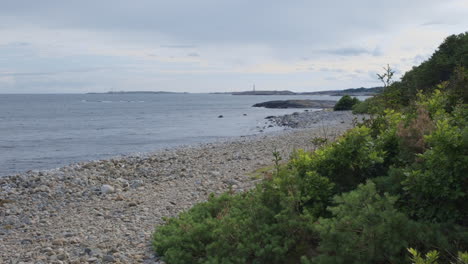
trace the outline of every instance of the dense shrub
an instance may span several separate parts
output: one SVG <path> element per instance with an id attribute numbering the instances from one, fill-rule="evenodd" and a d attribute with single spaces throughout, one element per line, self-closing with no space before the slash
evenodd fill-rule
<path id="1" fill-rule="evenodd" d="M 335 197 L 336 205 L 329 208 L 333 215 L 333 218 L 321 219 L 315 227 L 320 235 L 321 242 L 319 248 L 320 255 L 316 258 L 314 263 L 331 263 L 335 264 L 362 263 L 401 263 L 405 260 L 406 249 L 413 234 L 413 223 L 393 206 L 397 198 L 387 195 L 379 195 L 374 184 L 370 181 L 364 185 L 360 185 L 356 190 Z"/>
<path id="2" fill-rule="evenodd" d="M 207 202 L 199 204 L 187 212 L 181 214 L 176 218 L 169 219 L 166 225 L 160 227 L 154 235 L 153 245 L 156 251 L 163 256 L 165 261 L 169 263 L 285 263 L 300 251 L 299 245 L 306 237 L 309 241 L 313 236 L 307 230 L 309 219 L 300 216 L 294 211 L 294 207 L 283 208 L 277 203 L 272 208 L 261 202 L 264 198 L 260 192 L 250 192 L 240 195 L 233 195 L 225 194 L 217 198 L 213 197 Z M 279 202 L 273 196 L 272 202 Z"/>
<path id="3" fill-rule="evenodd" d="M 362 126 L 351 130 L 336 142 L 311 154 L 310 163 L 308 170 L 317 172 L 318 174 L 330 179 L 335 185 L 336 193 L 352 190 L 359 184 L 365 182 L 367 179 L 378 176 L 382 173 L 384 173 L 382 165 L 385 153 L 374 144 L 369 128 Z"/>
<path id="4" fill-rule="evenodd" d="M 426 143 L 425 136 L 431 133 L 434 129 L 433 122 L 429 116 L 428 111 L 422 108 L 418 109 L 416 118 L 412 119 L 407 125 L 400 123 L 398 127 L 398 137 L 402 140 L 402 145 L 410 151 L 414 153 L 422 153 L 427 147 Z"/>
<path id="5" fill-rule="evenodd" d="M 358 102 L 352 106 L 352 110 L 353 114 L 360 114 L 371 113 L 371 108 L 372 104 L 371 100 L 367 99 L 366 100 Z"/>
<path id="6" fill-rule="evenodd" d="M 352 110 L 353 106 L 361 101 L 355 97 L 352 97 L 348 95 L 343 95 L 345 96 L 341 97 L 339 101 L 335 104 L 334 109 L 336 111 Z"/>
<path id="7" fill-rule="evenodd" d="M 333 184 L 327 179 L 313 173 L 307 173 L 306 177 L 299 176 L 292 167 L 291 170 L 282 169 L 273 179 L 266 180 L 255 189 L 242 194 L 232 195 L 227 193 L 217 198 L 212 196 L 206 203 L 198 204 L 187 212 L 181 214 L 176 218 L 169 219 L 165 225 L 158 228 L 154 235 L 153 244 L 156 251 L 163 256 L 168 263 L 297 263 L 300 257 L 307 254 L 310 249 L 315 247 L 317 240 L 312 231 L 312 225 L 317 218 L 325 209 L 331 200 Z"/>
<path id="8" fill-rule="evenodd" d="M 468 182 L 468 140 L 467 142 L 468 128 L 449 125 L 449 119 L 437 121 L 435 131 L 431 134 L 425 137 L 425 139 L 430 148 L 422 154 L 418 156 L 419 161 L 405 171 L 406 178 L 403 182 L 404 189 L 409 199 L 408 204 L 411 208 L 411 214 L 425 219 L 437 221 L 466 221 L 468 214 L 467 198 Z"/>

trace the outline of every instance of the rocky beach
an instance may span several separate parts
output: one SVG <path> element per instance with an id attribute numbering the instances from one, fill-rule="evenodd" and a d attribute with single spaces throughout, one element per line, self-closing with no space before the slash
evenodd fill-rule
<path id="1" fill-rule="evenodd" d="M 273 164 L 273 151 L 279 151 L 285 161 L 294 149 L 314 149 L 311 140 L 316 137 L 335 138 L 351 127 L 360 116 L 356 116 L 347 111 L 339 112 L 322 111 L 310 112 L 304 111 L 285 116 L 269 117 L 271 125 L 288 127 L 283 131 L 242 137 L 219 142 L 169 149 L 138 156 L 127 156 L 113 159 L 79 163 L 48 171 L 32 171 L 0 178 L 0 263 L 163 263 L 151 249 L 150 238 L 155 227 L 164 222 L 163 217 L 171 217 L 206 199 L 210 193 L 218 194 L 228 190 L 239 192 L 252 188 L 261 178 L 256 176 L 255 171 Z"/>

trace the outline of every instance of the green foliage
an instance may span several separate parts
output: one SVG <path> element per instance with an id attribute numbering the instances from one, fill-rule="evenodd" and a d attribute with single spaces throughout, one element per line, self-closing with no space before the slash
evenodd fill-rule
<path id="1" fill-rule="evenodd" d="M 302 255 L 306 255 L 308 250 L 317 240 L 312 231 L 312 225 L 318 215 L 322 214 L 331 200 L 333 185 L 328 179 L 313 173 L 307 173 L 307 177 L 300 177 L 292 167 L 291 170 L 282 170 L 272 178 L 265 181 L 252 191 L 236 195 L 225 194 L 217 198 L 211 197 L 206 203 L 198 204 L 187 212 L 181 214 L 176 218 L 170 219 L 165 225 L 158 228 L 154 235 L 153 242 L 154 248 L 169 263 L 296 263 Z"/>
<path id="2" fill-rule="evenodd" d="M 385 66 L 384 69 L 384 73 L 382 74 L 377 74 L 379 80 L 384 84 L 384 88 L 389 87 L 387 86 L 391 85 L 393 76 L 395 72 L 394 69 L 393 71 L 388 63 L 386 68 Z"/>
<path id="3" fill-rule="evenodd" d="M 353 189 L 359 184 L 364 182 L 368 179 L 376 176 L 383 172 L 382 164 L 384 160 L 384 152 L 375 145 L 370 134 L 370 129 L 363 126 L 351 130 L 337 141 L 324 148 L 318 150 L 310 156 L 310 162 L 295 166 L 304 167 L 308 171 L 315 171 L 319 174 L 329 179 L 336 184 L 336 192 L 348 191 Z M 292 163 L 297 162 L 293 158 Z"/>
<path id="4" fill-rule="evenodd" d="M 416 249 L 410 248 L 408 250 L 411 255 L 411 260 L 413 264 L 438 264 L 439 257 L 439 253 L 437 250 L 433 250 L 429 252 L 423 257 Z M 458 256 L 454 262 L 449 262 L 452 264 L 468 264 L 468 252 L 458 252 Z"/>
<path id="5" fill-rule="evenodd" d="M 294 257 L 300 249 L 300 243 L 304 244 L 303 240 L 314 237 L 308 229 L 310 220 L 305 216 L 301 216 L 291 207 L 283 207 L 284 201 L 278 201 L 279 196 L 271 197 L 268 201 L 265 196 L 270 191 L 266 191 L 263 194 L 257 191 L 234 196 L 225 194 L 217 198 L 212 197 L 208 202 L 197 205 L 187 212 L 169 220 L 166 225 L 159 227 L 154 235 L 153 244 L 156 251 L 163 256 L 168 263 L 287 263 L 288 259 Z"/>
<path id="6" fill-rule="evenodd" d="M 334 109 L 336 111 L 352 110 L 354 105 L 360 102 L 356 97 L 352 97 L 348 95 L 345 95 L 335 104 Z"/>
<path id="7" fill-rule="evenodd" d="M 468 128 L 450 125 L 449 119 L 441 119 L 436 122 L 436 130 L 431 134 L 426 136 L 425 138 L 429 146 L 428 150 L 418 156 L 419 161 L 407 169 L 405 173 L 406 178 L 403 182 L 404 190 L 408 199 L 408 205 L 411 209 L 411 214 L 420 218 L 437 221 L 447 221 L 451 220 L 460 222 L 467 219 L 468 208 L 466 203 L 468 186 L 468 143 L 466 136 L 468 132 Z"/>
<path id="8" fill-rule="evenodd" d="M 362 114 L 371 113 L 372 111 L 371 106 L 372 108 L 373 103 L 370 97 L 368 99 L 359 102 L 354 105 L 353 106 L 352 108 L 353 114 Z"/>
<path id="9" fill-rule="evenodd" d="M 374 184 L 370 181 L 363 185 L 359 185 L 356 190 L 340 195 L 335 198 L 336 205 L 328 209 L 333 213 L 333 218 L 321 219 L 315 227 L 320 235 L 319 256 L 315 259 L 316 263 L 402 263 L 405 259 L 405 253 L 409 240 L 412 236 L 412 222 L 394 206 L 397 198 L 386 194 L 382 195 L 378 194 Z"/>
<path id="10" fill-rule="evenodd" d="M 449 106 L 454 106 L 459 103 L 463 103 L 468 104 L 468 67 L 466 64 L 464 67 L 460 66 L 457 66 L 449 80 L 446 84 L 447 95 L 448 95 Z"/>
<path id="11" fill-rule="evenodd" d="M 408 250 L 411 255 L 411 259 L 412 263 L 417 264 L 438 264 L 439 255 L 438 251 L 434 250 L 427 253 L 424 257 L 420 255 L 420 253 L 416 250 L 412 248 L 409 248 Z"/>
<path id="12" fill-rule="evenodd" d="M 455 263 L 460 264 L 468 264 L 468 252 L 458 252 L 457 262 Z"/>
<path id="13" fill-rule="evenodd" d="M 281 166 L 280 167 L 280 162 L 282 159 L 282 158 L 279 152 L 275 149 L 275 151 L 273 151 L 273 154 L 274 160 L 273 160 L 275 164 L 276 173 L 277 177 L 279 175 Z"/>

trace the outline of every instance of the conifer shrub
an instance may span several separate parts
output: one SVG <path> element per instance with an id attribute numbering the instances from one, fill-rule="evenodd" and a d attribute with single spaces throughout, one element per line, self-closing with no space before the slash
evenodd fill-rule
<path id="1" fill-rule="evenodd" d="M 423 257 L 419 251 L 413 248 L 409 248 L 408 251 L 409 252 L 411 256 L 411 260 L 413 264 L 437 264 L 442 262 L 439 262 L 440 255 L 439 251 L 435 250 L 432 250 L 427 253 L 426 253 Z M 459 251 L 455 260 L 450 262 L 450 264 L 468 264 L 468 252 L 461 252 Z"/>
<path id="2" fill-rule="evenodd" d="M 312 229 L 313 223 L 324 210 L 331 200 L 333 185 L 328 179 L 308 172 L 307 177 L 300 177 L 293 168 L 288 170 L 283 169 L 271 179 L 267 179 L 251 191 L 235 195 L 226 193 L 218 197 L 211 196 L 207 202 L 199 204 L 175 218 L 168 219 L 166 224 L 158 228 L 153 237 L 153 245 L 157 253 L 163 255 L 166 262 L 171 263 L 297 263 L 301 256 L 307 255 L 311 248 L 315 248 L 318 240 Z"/>
<path id="3" fill-rule="evenodd" d="M 405 193 L 410 199 L 407 204 L 411 209 L 411 214 L 420 218 L 440 222 L 448 221 L 465 222 L 468 216 L 467 196 L 468 184 L 468 141 L 466 140 L 468 132 L 467 127 L 462 127 L 450 125 L 449 119 L 437 121 L 435 131 L 431 134 L 426 136 L 425 139 L 430 148 L 418 156 L 419 160 L 406 170 L 403 184 Z"/>
<path id="4" fill-rule="evenodd" d="M 413 223 L 393 205 L 398 198 L 387 194 L 380 195 L 372 181 L 359 185 L 356 190 L 335 197 L 335 205 L 328 208 L 334 217 L 328 218 L 321 218 L 315 226 L 319 234 L 321 241 L 318 248 L 319 254 L 315 259 L 313 263 L 347 264 L 352 263 L 402 263 L 407 260 L 406 251 L 413 236 Z"/>
<path id="5" fill-rule="evenodd" d="M 302 169 L 302 173 L 305 171 L 314 171 L 320 175 L 329 179 L 335 184 L 335 193 L 352 190 L 360 183 L 364 183 L 367 179 L 372 178 L 384 173 L 382 165 L 385 153 L 374 142 L 370 134 L 370 129 L 362 125 L 351 130 L 335 142 L 310 154 L 309 161 L 304 163 L 306 168 Z M 292 163 L 296 162 L 293 158 Z"/>

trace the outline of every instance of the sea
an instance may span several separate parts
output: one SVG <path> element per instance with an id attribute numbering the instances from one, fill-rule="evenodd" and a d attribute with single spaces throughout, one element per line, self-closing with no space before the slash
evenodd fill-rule
<path id="1" fill-rule="evenodd" d="M 294 113 L 305 109 L 271 109 L 251 107 L 256 103 L 273 100 L 300 99 L 329 100 L 337 100 L 341 97 L 323 95 L 319 96 L 292 95 L 288 96 L 273 95 L 269 96 L 239 96 L 226 94 L 142 94 L 115 93 L 111 94 L 0 94 L 0 177 L 32 170 L 52 169 L 77 162 L 109 158 L 124 155 L 136 155 L 172 147 L 217 141 L 234 137 L 258 134 L 283 128 L 269 127 L 265 117 Z"/>

